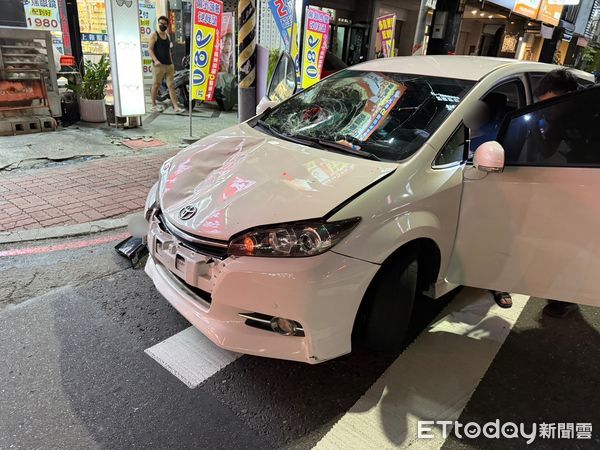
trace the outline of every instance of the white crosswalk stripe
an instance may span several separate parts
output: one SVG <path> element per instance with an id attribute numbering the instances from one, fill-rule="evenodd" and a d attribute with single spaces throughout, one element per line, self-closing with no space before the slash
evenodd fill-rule
<path id="1" fill-rule="evenodd" d="M 440 315 L 441 319 L 437 320 L 409 346 L 365 394 L 332 428 L 314 448 L 321 449 L 410 448 L 438 449 L 445 442 L 440 429 L 432 429 L 433 439 L 418 439 L 417 426 L 419 420 L 457 420 L 522 311 L 529 297 L 513 295 L 513 308 L 502 309 L 495 305 L 488 291 L 465 289 Z"/>
<path id="2" fill-rule="evenodd" d="M 199 331 L 192 326 L 177 334 L 145 350 L 145 352 L 189 387 L 194 388 L 242 355 L 221 349 L 214 344 Z"/>

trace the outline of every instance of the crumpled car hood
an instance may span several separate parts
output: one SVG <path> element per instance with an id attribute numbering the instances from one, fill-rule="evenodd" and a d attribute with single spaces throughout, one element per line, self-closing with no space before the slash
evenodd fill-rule
<path id="1" fill-rule="evenodd" d="M 171 224 L 191 234 L 219 240 L 227 240 L 235 234 L 256 226 L 303 220 L 322 217 L 351 196 L 395 170 L 396 164 L 374 161 L 305 146 L 275 138 L 243 124 L 203 139 L 187 148 L 165 163 L 161 171 L 159 199 L 163 213 Z M 182 220 L 181 210 L 188 206 L 196 208 L 194 215 Z"/>

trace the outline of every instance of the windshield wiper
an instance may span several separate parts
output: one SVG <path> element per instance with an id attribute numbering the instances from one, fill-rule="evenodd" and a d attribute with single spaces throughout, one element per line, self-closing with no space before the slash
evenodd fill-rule
<path id="1" fill-rule="evenodd" d="M 256 122 L 256 126 L 257 125 L 264 129 L 272 135 L 276 137 L 280 137 L 281 138 L 283 137 L 280 133 L 275 130 L 273 126 L 269 125 L 267 122 L 262 119 L 260 119 Z"/>
<path id="2" fill-rule="evenodd" d="M 317 143 L 323 146 L 329 147 L 347 153 L 363 157 L 369 159 L 379 161 L 383 160 L 373 153 L 361 150 L 360 146 L 355 144 L 350 146 L 341 142 L 328 140 L 318 139 Z"/>

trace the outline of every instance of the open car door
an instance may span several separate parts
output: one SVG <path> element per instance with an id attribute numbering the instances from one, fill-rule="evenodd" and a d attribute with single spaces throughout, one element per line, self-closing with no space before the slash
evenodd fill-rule
<path id="1" fill-rule="evenodd" d="M 476 151 L 473 165 L 465 169 L 461 207 L 455 246 L 446 280 L 457 284 L 600 306 L 600 86 L 547 100 L 517 111 L 506 118 L 498 136 L 498 143 L 484 143 Z"/>

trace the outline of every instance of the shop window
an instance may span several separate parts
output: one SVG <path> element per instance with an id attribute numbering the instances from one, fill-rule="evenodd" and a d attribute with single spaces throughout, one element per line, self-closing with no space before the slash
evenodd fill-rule
<path id="1" fill-rule="evenodd" d="M 531 85 L 532 93 L 535 92 L 540 82 L 545 75 L 545 73 L 533 73 L 528 75 L 530 84 Z M 595 83 L 592 81 L 590 81 L 583 78 L 576 77 L 580 90 L 585 88 L 590 87 Z M 533 96 L 535 102 L 539 101 L 538 97 Z"/>

